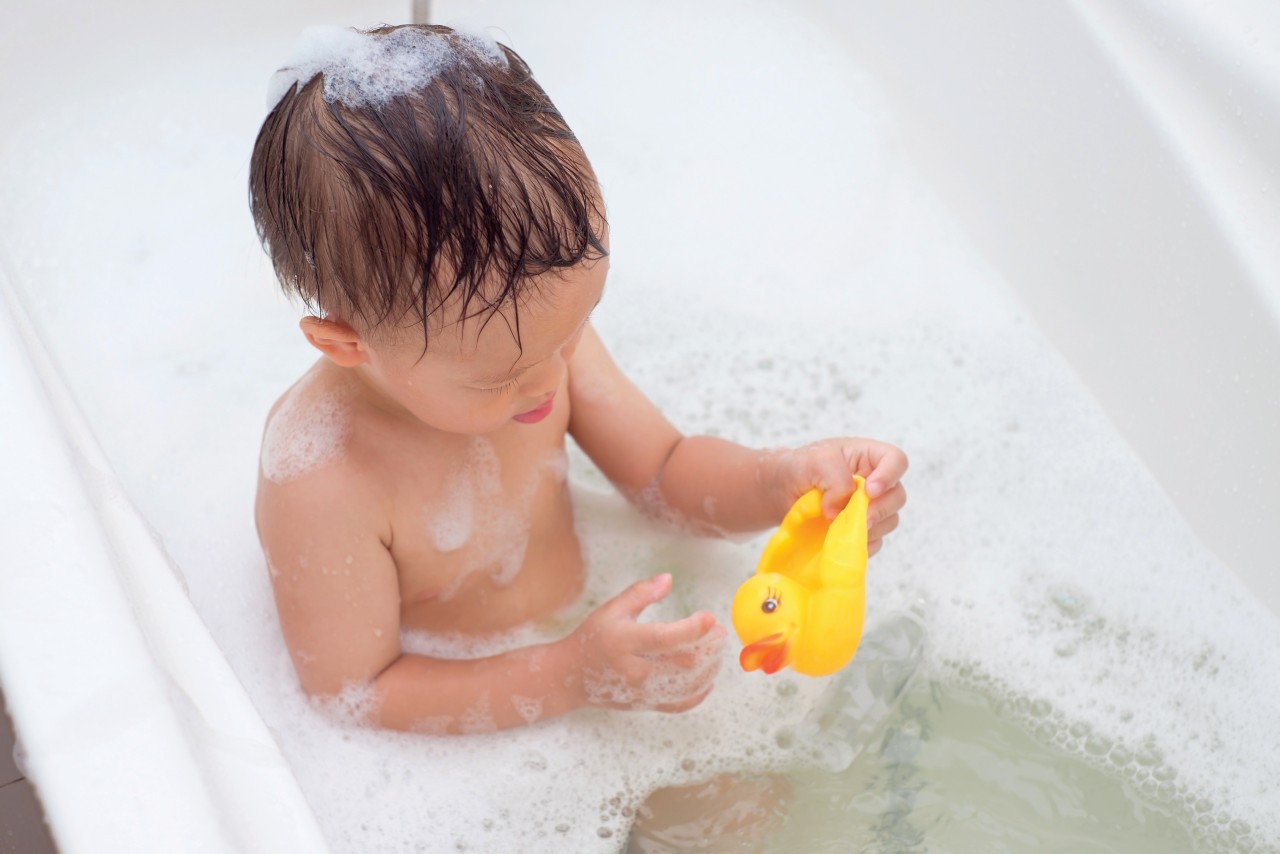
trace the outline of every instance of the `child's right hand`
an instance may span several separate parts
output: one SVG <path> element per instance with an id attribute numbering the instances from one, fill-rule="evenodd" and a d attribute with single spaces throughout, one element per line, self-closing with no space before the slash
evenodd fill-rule
<path id="1" fill-rule="evenodd" d="M 722 661 L 722 650 L 727 632 L 709 612 L 701 611 L 671 623 L 641 623 L 636 620 L 644 609 L 665 597 L 671 590 L 671 575 L 665 574 L 637 582 L 593 612 L 565 641 L 576 658 L 576 686 L 586 704 L 618 709 L 652 709 L 665 712 L 682 712 L 697 706 L 709 694 Z"/>

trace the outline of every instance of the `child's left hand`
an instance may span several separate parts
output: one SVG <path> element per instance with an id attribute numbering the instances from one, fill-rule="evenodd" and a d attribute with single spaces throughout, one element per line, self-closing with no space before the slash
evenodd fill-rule
<path id="1" fill-rule="evenodd" d="M 852 475 L 864 476 L 868 496 L 871 502 L 869 512 L 868 552 L 873 555 L 881 548 L 883 538 L 899 525 L 898 513 L 906 503 L 906 493 L 899 481 L 908 468 L 908 459 L 900 449 L 886 443 L 862 438 L 826 439 L 800 448 L 773 452 L 772 476 L 765 481 L 772 493 L 771 498 L 780 509 L 778 519 L 782 518 L 795 500 L 812 488 L 817 487 L 823 492 L 823 509 L 825 517 L 832 520 L 844 508 L 853 492 Z"/>

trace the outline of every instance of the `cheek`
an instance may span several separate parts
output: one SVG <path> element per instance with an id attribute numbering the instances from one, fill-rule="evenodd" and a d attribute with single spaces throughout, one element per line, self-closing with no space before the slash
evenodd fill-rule
<path id="1" fill-rule="evenodd" d="M 374 380 L 385 389 L 396 391 L 406 388 L 412 388 L 417 382 L 414 377 L 414 366 L 406 360 L 391 357 L 374 351 L 370 355 L 367 365 L 367 370 Z"/>
<path id="2" fill-rule="evenodd" d="M 449 410 L 446 414 L 458 423 L 458 432 L 477 433 L 486 433 L 498 429 L 511 420 L 512 416 L 518 408 L 515 404 L 515 393 L 493 394 L 479 394 L 469 391 L 463 391 L 455 394 L 447 400 L 443 398 L 431 404 Z"/>
<path id="3" fill-rule="evenodd" d="M 583 333 L 583 329 L 580 329 L 565 346 L 561 352 L 561 356 L 566 363 L 571 360 L 581 340 Z"/>

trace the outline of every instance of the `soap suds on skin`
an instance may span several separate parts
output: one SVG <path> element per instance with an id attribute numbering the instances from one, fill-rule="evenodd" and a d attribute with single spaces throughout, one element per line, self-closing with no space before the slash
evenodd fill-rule
<path id="1" fill-rule="evenodd" d="M 433 546 L 443 554 L 461 549 L 471 538 L 476 504 L 473 485 L 470 480 L 464 480 L 454 486 L 442 508 L 434 511 L 430 508 L 426 511 L 429 519 L 431 539 Z"/>
<path id="2" fill-rule="evenodd" d="M 443 715 L 441 716 L 428 716 L 417 719 L 413 724 L 411 729 L 415 733 L 434 736 L 446 736 L 455 720 L 452 716 Z"/>
<path id="3" fill-rule="evenodd" d="M 683 668 L 660 657 L 651 657 L 651 670 L 639 687 L 634 686 L 610 667 L 584 673 L 584 686 L 588 700 L 592 703 L 636 709 L 652 709 L 689 700 L 707 687 L 723 663 L 724 635 L 708 634 L 687 649 L 693 656 L 693 667 Z"/>
<path id="4" fill-rule="evenodd" d="M 492 715 L 490 691 L 483 691 L 478 698 L 475 705 L 464 711 L 459 721 L 460 728 L 464 734 L 475 734 L 492 732 L 498 729 L 496 722 Z"/>
<path id="5" fill-rule="evenodd" d="M 304 30 L 286 64 L 274 74 L 268 86 L 267 105 L 269 111 L 296 85 L 302 87 L 317 74 L 324 75 L 324 99 L 330 103 L 339 102 L 351 107 L 368 105 L 379 106 L 394 98 L 426 86 L 446 67 L 459 63 L 485 63 L 506 66 L 506 56 L 494 40 L 482 32 L 456 31 L 452 34 L 434 33 L 407 27 L 379 36 L 335 26 L 313 26 Z"/>
<path id="6" fill-rule="evenodd" d="M 518 695 L 512 695 L 511 700 L 513 705 L 517 712 L 526 723 L 532 724 L 542 717 L 543 699 Z"/>
<path id="7" fill-rule="evenodd" d="M 308 698 L 309 704 L 338 725 L 345 727 L 366 727 L 378 709 L 379 699 L 373 685 L 367 682 L 351 682 L 337 695 Z"/>
<path id="8" fill-rule="evenodd" d="M 503 482 L 500 461 L 491 441 L 484 437 L 475 437 L 464 458 L 447 473 L 442 498 L 423 510 L 430 542 L 442 553 L 454 552 L 470 544 L 473 550 L 456 578 L 438 595 L 441 601 L 449 601 L 472 574 L 478 571 L 488 571 L 494 584 L 505 587 L 513 583 L 524 563 L 529 537 L 529 521 L 533 500 L 547 477 L 560 484 L 567 477 L 568 463 L 564 450 L 557 450 L 537 466 L 527 482 L 512 489 Z"/>
<path id="9" fill-rule="evenodd" d="M 346 446 L 350 431 L 350 413 L 344 389 L 318 389 L 314 369 L 286 393 L 266 427 L 260 454 L 260 463 L 264 476 L 273 483 L 282 484 L 299 478 L 340 458 Z"/>
<path id="10" fill-rule="evenodd" d="M 1187 530 L 1084 388 L 1014 306 L 1008 290 L 902 157 L 891 115 L 825 32 L 789 6 L 714 2 L 681 8 L 599 7 L 581 20 L 573 53 L 529 59 L 585 141 L 616 213 L 618 264 L 595 322 L 625 371 L 686 433 L 715 432 L 757 446 L 795 444 L 850 430 L 883 436 L 911 454 L 909 518 L 868 572 L 868 634 L 881 614 L 917 604 L 926 615 L 931 675 L 952 674 L 1018 706 L 1082 757 L 1112 741 L 1108 760 L 1139 783 L 1213 803 L 1195 812 L 1221 829 L 1240 819 L 1272 847 L 1280 840 L 1276 803 L 1280 754 L 1267 710 L 1280 703 L 1280 676 L 1256 663 L 1275 657 L 1277 628 Z M 220 333 L 192 328 L 182 347 L 207 354 L 208 378 L 174 373 L 162 317 L 197 300 L 201 310 L 264 319 L 246 359 L 302 367 L 298 342 L 269 287 L 221 288 L 245 277 L 239 254 L 245 215 L 240 204 L 181 217 L 183 196 L 220 194 L 244 168 L 243 102 L 259 100 L 262 75 L 244 63 L 213 64 L 206 56 L 169 66 L 149 86 L 50 110 L 14 127 L 0 164 L 9 198 L 0 211 L 14 272 L 40 290 L 40 319 L 125 483 L 182 562 L 198 610 L 277 737 L 335 852 L 411 849 L 425 838 L 448 850 L 615 851 L 627 832 L 622 812 L 654 788 L 746 768 L 781 767 L 804 748 L 802 718 L 824 684 L 740 673 L 729 649 L 712 696 L 688 715 L 592 711 L 540 721 L 537 728 L 445 739 L 334 725 L 306 702 L 283 644 L 260 549 L 245 523 L 241 449 L 257 445 L 261 413 L 280 392 L 282 377 L 225 357 Z M 761 548 L 685 540 L 642 523 L 573 447 L 574 510 L 588 572 L 577 620 L 637 579 L 675 569 L 676 589 L 645 616 L 670 620 L 707 606 L 725 623 L 733 589 L 754 566 Z M 110 361 L 84 348 L 120 301 L 142 324 Z M 106 269 L 138 271 L 110 306 L 82 287 Z M 189 123 L 155 134 L 156 103 L 183 106 L 198 94 Z M 671 193 L 699 181 L 716 215 L 670 205 Z M 565 34 L 532 20 L 508 24 L 524 44 L 551 43 Z M 657 129 L 681 134 L 681 146 L 636 147 Z M 515 645 L 549 641 L 573 628 L 565 617 L 553 631 L 516 637 Z M 750 251 L 756 233 L 805 253 Z M 131 231 L 103 227 L 95 212 L 110 207 Z M 742 181 L 763 165 L 796 180 Z M 708 33 L 735 48 L 707 63 Z M 140 447 L 139 418 L 167 426 Z M 592 107 L 606 97 L 644 107 L 627 112 Z M 581 56 L 600 57 L 597 75 L 575 73 Z M 654 64 L 649 42 L 679 45 Z M 797 741 L 782 752 L 773 737 L 789 727 Z M 162 251 L 138 268 L 138 243 Z M 669 295 L 689 300 L 687 312 L 671 313 Z M 772 366 L 743 383 L 765 353 Z M 540 785 L 555 790 L 524 801 L 520 794 Z M 780 120 L 759 124 L 762 104 Z M 122 359 L 144 369 L 120 375 Z M 73 196 L 102 204 L 67 207 Z M 842 383 L 857 379 L 857 401 Z M 277 555 L 282 573 L 298 565 Z"/>

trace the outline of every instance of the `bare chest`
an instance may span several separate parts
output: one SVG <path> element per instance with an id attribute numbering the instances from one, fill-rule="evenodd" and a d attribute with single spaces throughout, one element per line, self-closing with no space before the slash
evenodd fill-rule
<path id="1" fill-rule="evenodd" d="M 391 508 L 391 551 L 399 576 L 403 623 L 409 627 L 445 631 L 489 631 L 507 628 L 538 617 L 571 599 L 581 587 L 581 566 L 567 486 L 567 465 L 562 434 L 550 436 L 535 431 L 508 443 L 489 437 L 470 437 L 442 450 L 429 461 L 404 465 L 396 477 Z"/>

